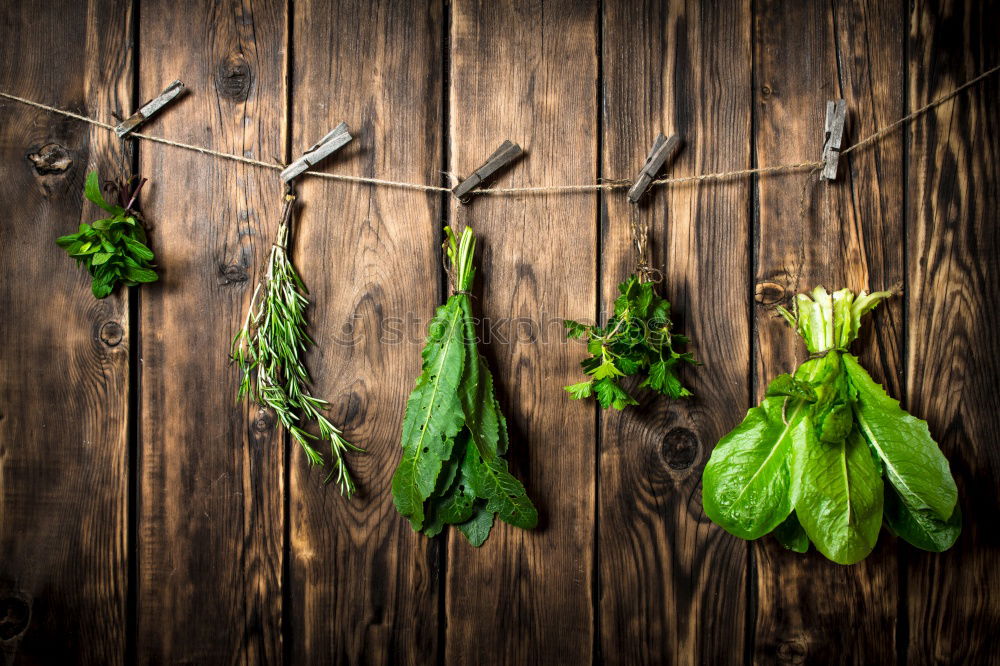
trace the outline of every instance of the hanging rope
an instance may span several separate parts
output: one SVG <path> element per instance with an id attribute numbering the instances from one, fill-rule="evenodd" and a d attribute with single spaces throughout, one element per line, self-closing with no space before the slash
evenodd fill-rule
<path id="1" fill-rule="evenodd" d="M 651 182 L 651 187 L 730 179 L 749 176 L 791 172 L 822 167 L 823 163 L 818 160 L 799 163 L 658 179 Z M 844 156 L 868 146 L 910 121 L 945 102 L 1000 70 L 998 65 L 967 81 L 949 92 L 867 136 L 841 151 L 840 155 Z M 476 189 L 476 195 L 509 195 L 543 193 L 565 193 L 607 191 L 626 189 L 632 185 L 631 180 L 617 179 L 591 184 Z M 280 171 L 284 165 L 277 164 L 133 131 L 129 136 L 135 138 L 266 169 Z M 305 171 L 304 175 L 340 181 L 429 192 L 450 192 L 450 188 L 440 186 L 376 178 L 351 176 L 312 171 Z M 110 131 L 114 131 L 114 126 L 92 118 L 0 91 L 0 97 L 32 107 L 73 119 Z"/>

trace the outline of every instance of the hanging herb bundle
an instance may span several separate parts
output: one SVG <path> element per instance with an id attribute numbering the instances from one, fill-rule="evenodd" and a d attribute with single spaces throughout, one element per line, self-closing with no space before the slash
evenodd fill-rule
<path id="1" fill-rule="evenodd" d="M 349 497 L 356 489 L 343 456 L 349 450 L 362 450 L 348 442 L 323 413 L 330 403 L 310 395 L 310 377 L 301 357 L 314 342 L 307 332 L 306 309 L 309 304 L 306 288 L 288 257 L 288 245 L 295 197 L 289 192 L 286 196 L 281 222 L 271 249 L 263 278 L 254 291 L 244 325 L 234 338 L 231 347 L 231 357 L 241 370 L 241 382 L 238 393 L 239 400 L 246 396 L 262 407 L 272 409 L 282 425 L 302 448 L 310 465 L 324 465 L 324 457 L 313 445 L 317 440 L 328 442 L 332 459 L 332 468 L 326 480 L 336 479 L 342 494 Z M 318 437 L 304 428 L 307 422 L 316 422 Z"/>
<path id="2" fill-rule="evenodd" d="M 512 525 L 530 530 L 537 525 L 537 512 L 521 483 L 509 473 L 504 457 L 508 446 L 507 424 L 494 394 L 493 381 L 488 366 L 479 351 L 468 289 L 472 286 L 475 239 L 471 228 L 465 227 L 459 240 L 447 226 L 446 256 L 455 291 L 432 319 L 424 350 L 422 372 L 407 403 L 402 432 L 402 457 L 391 482 L 395 506 L 415 529 L 432 538 L 447 524 L 455 524 L 473 546 L 481 546 L 491 531 L 495 516 Z"/>
<path id="3" fill-rule="evenodd" d="M 589 380 L 564 387 L 572 399 L 583 399 L 595 396 L 603 408 L 612 407 L 619 410 L 639 403 L 621 385 L 622 378 L 635 375 L 646 375 L 639 388 L 649 388 L 671 398 L 689 397 L 693 394 L 681 384 L 678 373 L 683 364 L 697 364 L 691 354 L 677 351 L 674 347 L 688 343 L 688 337 L 673 333 L 670 317 L 670 303 L 657 294 L 653 277 L 659 272 L 648 265 L 647 248 L 648 228 L 632 219 L 633 240 L 638 258 L 637 273 L 618 285 L 620 295 L 615 301 L 613 315 L 604 327 L 567 320 L 563 321 L 569 339 L 586 339 L 589 356 L 580 363 Z"/>
<path id="4" fill-rule="evenodd" d="M 638 403 L 620 384 L 622 377 L 640 374 L 646 375 L 639 388 L 647 387 L 669 397 L 676 398 L 691 396 L 691 392 L 681 384 L 678 374 L 679 367 L 684 363 L 695 363 L 692 354 L 675 351 L 675 346 L 688 342 L 686 337 L 671 332 L 670 303 L 655 293 L 653 282 L 642 282 L 638 276 L 633 275 L 619 285 L 620 296 L 615 300 L 614 313 L 604 328 L 568 320 L 564 321 L 568 338 L 585 338 L 590 356 L 581 362 L 584 372 L 592 377 L 586 381 L 564 387 L 573 399 L 584 399 L 594 394 L 603 408 L 612 407 L 619 410 Z"/>
<path id="5" fill-rule="evenodd" d="M 855 294 L 846 288 L 831 295 L 819 286 L 809 294 L 798 295 L 793 312 L 778 310 L 803 338 L 811 357 L 791 375 L 780 375 L 771 382 L 761 405 L 750 410 L 742 423 L 718 443 L 703 473 L 703 502 L 706 515 L 729 532 L 744 539 L 755 539 L 772 532 L 786 548 L 805 553 L 811 541 L 824 556 L 840 564 L 858 563 L 873 550 L 884 519 L 890 531 L 921 549 L 938 552 L 951 548 L 962 528 L 956 486 L 947 461 L 931 436 L 926 422 L 910 415 L 875 382 L 847 348 L 857 338 L 862 318 L 891 293 Z"/>
<path id="6" fill-rule="evenodd" d="M 109 213 L 111 217 L 81 224 L 77 233 L 60 237 L 55 242 L 89 271 L 92 277 L 92 294 L 99 299 L 107 298 L 119 283 L 129 286 L 156 281 L 158 277 L 152 265 L 154 254 L 147 245 L 147 238 L 140 213 L 135 208 L 138 195 L 146 180 L 135 177 L 127 180 L 109 181 L 104 184 L 105 190 L 115 195 L 116 203 L 108 203 L 102 194 L 97 172 L 88 173 L 85 185 L 85 197 Z"/>

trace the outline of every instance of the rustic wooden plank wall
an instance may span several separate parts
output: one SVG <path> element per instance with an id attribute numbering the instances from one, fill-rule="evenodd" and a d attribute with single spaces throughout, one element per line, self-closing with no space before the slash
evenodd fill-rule
<path id="1" fill-rule="evenodd" d="M 236 377 L 224 353 L 243 316 L 277 223 L 281 191 L 275 173 L 148 143 L 125 147 L 103 130 L 0 100 L 0 199 L 5 214 L 0 262 L 0 649 L 9 663 L 819 663 L 997 663 L 999 546 L 991 528 L 1000 516 L 1000 337 L 1000 232 L 1000 77 L 994 77 L 845 161 L 841 180 L 828 186 L 803 173 L 688 185 L 658 190 L 636 211 L 617 193 L 480 198 L 463 207 L 448 195 L 307 179 L 297 188 L 299 215 L 293 253 L 314 298 L 311 369 L 345 434 L 368 451 L 349 458 L 362 490 L 347 503 L 311 469 L 268 413 L 234 403 Z M 681 132 L 687 145 L 670 169 L 680 175 L 815 159 L 826 98 L 849 100 L 848 144 L 1000 62 L 998 2 L 780 2 L 776 0 L 333 1 L 60 0 L 0 7 L 0 90 L 111 121 L 180 76 L 192 91 L 148 127 L 151 133 L 265 160 L 288 160 L 344 119 L 356 139 L 321 168 L 340 173 L 440 184 L 473 169 L 506 137 L 528 152 L 499 182 L 526 186 L 634 176 L 656 132 Z M 965 532 L 953 551 L 924 554 L 885 535 L 867 562 L 846 568 L 784 551 L 768 539 L 748 545 L 715 527 L 701 512 L 700 473 L 717 439 L 737 423 L 771 378 L 803 357 L 799 342 L 773 315 L 774 305 L 817 283 L 861 289 L 902 285 L 903 295 L 877 311 L 858 346 L 873 375 L 929 423 L 952 462 L 965 512 Z M 454 534 L 427 541 L 397 517 L 389 493 L 404 403 L 417 373 L 424 326 L 444 294 L 439 247 L 444 223 L 473 225 L 480 238 L 476 306 L 511 433 L 511 464 L 540 508 L 540 528 L 530 533 L 500 525 L 480 551 Z M 639 408 L 609 414 L 564 397 L 560 386 L 576 381 L 582 346 L 562 342 L 560 319 L 602 317 L 632 265 L 629 224 L 634 214 L 649 220 L 665 292 L 702 365 L 685 376 L 699 398 L 687 403 L 645 398 Z M 126 171 L 133 167 L 152 180 L 143 194 L 161 282 L 94 302 L 88 280 L 51 242 L 96 214 L 80 195 L 87 170 Z"/>

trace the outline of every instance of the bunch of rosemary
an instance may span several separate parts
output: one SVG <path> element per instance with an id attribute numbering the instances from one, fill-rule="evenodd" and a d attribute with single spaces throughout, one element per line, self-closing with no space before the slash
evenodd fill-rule
<path id="1" fill-rule="evenodd" d="M 238 393 L 239 400 L 247 396 L 259 405 L 273 410 L 282 425 L 303 449 L 311 465 L 324 465 L 324 457 L 313 445 L 316 440 L 329 442 L 333 468 L 326 479 L 327 483 L 336 477 L 341 493 L 349 497 L 356 489 L 343 456 L 349 450 L 362 451 L 342 438 L 342 434 L 323 413 L 330 403 L 310 394 L 310 377 L 301 356 L 314 342 L 307 332 L 305 311 L 308 306 L 307 290 L 288 256 L 288 243 L 295 196 L 289 193 L 287 197 L 275 241 L 271 248 L 264 276 L 254 291 L 244 325 L 232 341 L 231 356 L 240 368 L 242 378 Z M 304 428 L 304 424 L 311 421 L 317 423 L 318 437 Z"/>

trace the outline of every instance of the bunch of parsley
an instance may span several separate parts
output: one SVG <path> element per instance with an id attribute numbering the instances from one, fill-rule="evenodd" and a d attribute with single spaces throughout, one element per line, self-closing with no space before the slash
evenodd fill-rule
<path id="1" fill-rule="evenodd" d="M 564 387 L 573 399 L 583 399 L 594 395 L 603 408 L 613 407 L 619 410 L 638 403 L 621 385 L 621 378 L 642 373 L 647 376 L 639 386 L 646 387 L 672 398 L 688 397 L 692 393 L 680 383 L 678 372 L 683 363 L 697 363 L 690 353 L 676 351 L 675 347 L 687 343 L 688 339 L 671 331 L 670 303 L 656 294 L 653 282 L 644 282 L 634 275 L 619 285 L 620 296 L 615 301 L 613 315 L 604 327 L 566 320 L 567 337 L 574 339 L 586 338 L 589 356 L 580 363 L 590 380 Z"/>
<path id="2" fill-rule="evenodd" d="M 109 213 L 110 217 L 94 221 L 90 224 L 82 223 L 77 233 L 60 237 L 55 242 L 89 271 L 92 277 L 92 294 L 99 299 L 107 298 L 119 282 L 129 286 L 156 281 L 158 277 L 151 264 L 154 254 L 147 245 L 147 239 L 140 215 L 134 208 L 139 191 L 146 181 L 142 179 L 132 188 L 136 178 L 121 182 L 107 184 L 108 189 L 117 192 L 118 204 L 109 204 L 102 195 L 97 172 L 89 172 L 85 186 L 85 197 Z"/>

